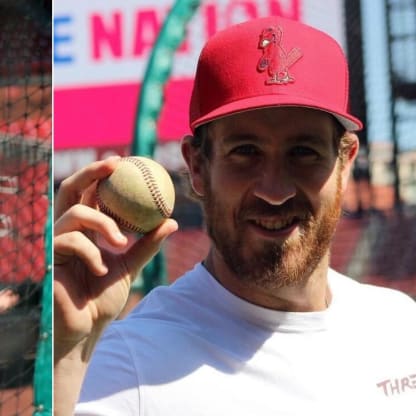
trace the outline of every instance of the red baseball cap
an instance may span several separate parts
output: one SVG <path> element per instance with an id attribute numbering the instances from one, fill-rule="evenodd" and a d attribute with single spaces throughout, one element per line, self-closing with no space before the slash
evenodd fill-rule
<path id="1" fill-rule="evenodd" d="M 353 131 L 362 129 L 362 122 L 348 112 L 349 79 L 347 61 L 339 44 L 332 38 L 323 32 L 299 22 L 278 17 L 268 17 L 253 20 L 235 25 L 217 33 L 207 42 L 200 55 L 197 67 L 190 107 L 190 125 L 192 132 L 199 126 L 215 119 L 239 112 L 266 107 L 282 106 L 307 107 L 320 110 L 334 115 L 347 130 Z"/>

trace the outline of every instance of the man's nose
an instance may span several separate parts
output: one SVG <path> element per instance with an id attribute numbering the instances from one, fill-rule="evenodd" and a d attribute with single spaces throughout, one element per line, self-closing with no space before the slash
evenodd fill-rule
<path id="1" fill-rule="evenodd" d="M 287 169 L 282 165 L 274 163 L 264 165 L 260 173 L 257 181 L 255 182 L 254 195 L 272 205 L 280 205 L 293 198 L 296 194 L 296 188 L 293 179 Z"/>

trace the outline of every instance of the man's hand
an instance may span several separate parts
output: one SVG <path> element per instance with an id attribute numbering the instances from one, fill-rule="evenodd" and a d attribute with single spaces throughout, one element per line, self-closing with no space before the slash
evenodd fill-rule
<path id="1" fill-rule="evenodd" d="M 118 162 L 118 158 L 111 158 L 104 161 L 95 162 L 77 172 L 63 181 L 55 199 L 54 262 L 54 335 L 55 379 L 55 399 L 60 401 L 64 413 L 72 409 L 76 400 L 89 357 L 104 327 L 118 316 L 127 301 L 131 284 L 140 271 L 159 250 L 164 239 L 177 229 L 177 223 L 171 219 L 166 220 L 156 229 L 141 238 L 128 248 L 128 239 L 121 232 L 115 221 L 98 210 L 96 206 L 95 191 L 98 180 L 111 174 Z M 104 250 L 97 242 L 98 237 L 105 240 L 111 250 Z"/>

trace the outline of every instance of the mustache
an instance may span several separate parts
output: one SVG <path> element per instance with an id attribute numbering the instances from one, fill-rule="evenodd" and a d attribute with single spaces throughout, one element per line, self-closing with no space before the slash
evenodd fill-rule
<path id="1" fill-rule="evenodd" d="M 306 202 L 302 202 L 291 199 L 285 202 L 281 205 L 272 205 L 261 199 L 254 200 L 248 205 L 244 206 L 240 212 L 240 218 L 255 217 L 257 216 L 262 217 L 287 217 L 294 216 L 306 219 L 312 217 L 312 207 Z"/>

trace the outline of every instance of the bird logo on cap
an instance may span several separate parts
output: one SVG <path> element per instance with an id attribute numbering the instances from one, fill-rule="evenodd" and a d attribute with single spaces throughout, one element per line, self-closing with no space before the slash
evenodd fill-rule
<path id="1" fill-rule="evenodd" d="M 263 53 L 258 63 L 257 68 L 260 72 L 267 70 L 267 72 L 270 77 L 264 82 L 267 84 L 286 84 L 294 82 L 294 77 L 289 72 L 289 68 L 302 57 L 302 51 L 297 47 L 293 48 L 288 52 L 283 48 L 282 44 L 283 30 L 279 27 L 270 27 L 263 29 L 260 35 L 258 48 L 263 50 Z"/>

